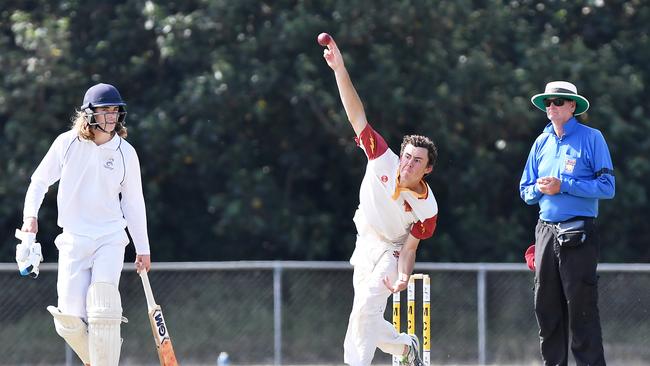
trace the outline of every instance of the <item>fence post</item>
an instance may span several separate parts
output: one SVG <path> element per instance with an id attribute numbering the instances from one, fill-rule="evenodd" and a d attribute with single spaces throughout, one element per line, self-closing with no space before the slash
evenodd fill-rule
<path id="1" fill-rule="evenodd" d="M 478 338 L 478 365 L 485 365 L 486 361 L 486 270 L 483 268 L 479 268 L 477 274 L 477 298 Z"/>
<path id="2" fill-rule="evenodd" d="M 73 356 L 74 358 L 73 352 L 70 346 L 65 342 L 65 365 L 68 366 L 73 366 Z"/>
<path id="3" fill-rule="evenodd" d="M 274 366 L 280 366 L 282 363 L 282 264 L 278 262 L 274 262 L 273 281 L 273 289 L 274 311 Z"/>

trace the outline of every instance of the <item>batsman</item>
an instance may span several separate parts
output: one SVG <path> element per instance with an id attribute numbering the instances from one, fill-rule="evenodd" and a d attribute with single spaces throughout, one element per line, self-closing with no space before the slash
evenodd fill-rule
<path id="1" fill-rule="evenodd" d="M 401 364 L 420 366 L 422 362 L 419 353 L 419 341 L 415 335 L 400 334 L 384 317 L 388 296 L 406 288 L 415 263 L 416 251 L 421 240 L 431 237 L 436 227 L 438 210 L 437 203 L 431 189 L 424 179 L 432 170 L 437 158 L 437 148 L 429 138 L 418 135 L 408 135 L 403 138 L 399 156 L 389 149 L 385 140 L 367 121 L 364 108 L 345 67 L 343 58 L 335 42 L 330 38 L 324 53 L 325 60 L 334 73 L 342 102 L 348 118 L 356 135 L 356 141 L 369 159 L 359 193 L 360 202 L 354 217 L 357 233 L 356 246 L 350 261 L 354 268 L 353 280 L 354 300 L 344 343 L 344 362 L 353 366 L 370 365 L 377 347 L 387 353 L 401 357 Z"/>
<path id="2" fill-rule="evenodd" d="M 125 125 L 126 105 L 117 89 L 110 84 L 96 84 L 86 91 L 81 108 L 74 115 L 72 129 L 58 136 L 33 174 L 25 199 L 22 232 L 36 234 L 38 230 L 38 212 L 49 187 L 59 180 L 57 198 L 58 218 L 57 223 L 63 232 L 54 239 L 58 252 L 58 276 L 57 283 L 58 305 L 46 308 L 53 316 L 56 331 L 72 348 L 84 364 L 95 366 L 118 366 L 121 347 L 120 327 L 123 322 L 121 300 L 118 286 L 123 265 L 125 248 L 129 241 L 126 231 L 127 226 L 135 246 L 137 271 L 149 270 L 151 264 L 139 160 L 135 150 L 126 140 L 127 132 Z"/>

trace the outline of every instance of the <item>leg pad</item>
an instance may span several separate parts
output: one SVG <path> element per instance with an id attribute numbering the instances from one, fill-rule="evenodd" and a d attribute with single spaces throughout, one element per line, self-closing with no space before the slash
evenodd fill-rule
<path id="1" fill-rule="evenodd" d="M 120 328 L 120 324 L 122 320 L 122 311 L 120 294 L 116 286 L 110 283 L 93 283 L 89 288 L 87 296 L 88 327 L 90 364 L 93 366 L 118 366 L 121 347 Z"/>
<path id="2" fill-rule="evenodd" d="M 82 319 L 74 315 L 64 314 L 56 307 L 48 305 L 47 310 L 51 313 L 54 318 L 55 328 L 58 334 L 63 338 L 79 357 L 84 364 L 90 364 L 89 347 L 88 326 Z"/>

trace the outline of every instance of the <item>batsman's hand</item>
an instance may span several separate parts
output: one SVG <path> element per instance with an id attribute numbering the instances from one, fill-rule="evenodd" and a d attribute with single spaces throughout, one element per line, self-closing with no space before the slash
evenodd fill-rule
<path id="1" fill-rule="evenodd" d="M 147 271 L 148 273 L 151 267 L 151 256 L 149 255 L 137 255 L 136 257 L 135 264 L 137 273 L 140 273 L 143 269 Z"/>
<path id="2" fill-rule="evenodd" d="M 328 65 L 334 71 L 344 68 L 344 63 L 343 58 L 334 39 L 333 38 L 324 50 L 323 56 L 325 59 Z"/>
<path id="3" fill-rule="evenodd" d="M 31 233 L 35 233 L 35 235 L 38 231 L 38 226 L 37 219 L 34 217 L 25 217 L 21 229 L 21 231 Z"/>
<path id="4" fill-rule="evenodd" d="M 399 280 L 399 279 L 393 284 L 392 285 L 391 281 L 388 276 L 384 276 L 383 281 L 384 285 L 388 288 L 391 293 L 397 293 L 402 291 L 407 288 L 408 282 L 408 281 Z"/>

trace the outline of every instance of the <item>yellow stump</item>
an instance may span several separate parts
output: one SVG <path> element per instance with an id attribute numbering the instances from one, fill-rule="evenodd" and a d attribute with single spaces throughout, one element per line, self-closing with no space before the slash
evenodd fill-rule
<path id="1" fill-rule="evenodd" d="M 409 280 L 407 290 L 407 334 L 411 335 L 415 335 L 415 280 L 412 276 Z"/>
<path id="2" fill-rule="evenodd" d="M 400 292 L 392 294 L 392 299 L 393 307 L 392 316 L 393 324 L 398 333 L 401 331 L 401 301 Z M 401 356 L 393 356 L 392 361 L 393 366 L 398 366 Z"/>
<path id="3" fill-rule="evenodd" d="M 431 323 L 430 304 L 430 278 L 427 274 L 423 278 L 423 345 L 423 364 L 426 366 L 430 366 L 430 351 L 431 347 L 430 330 Z"/>
<path id="4" fill-rule="evenodd" d="M 416 334 L 415 304 L 416 300 L 415 293 L 415 280 L 422 280 L 422 320 L 423 324 L 422 331 L 422 361 L 425 366 L 430 366 L 430 350 L 431 346 L 430 331 L 431 320 L 430 307 L 430 279 L 429 275 L 423 274 L 412 274 L 409 279 L 407 290 L 407 334 L 412 335 Z M 394 326 L 397 331 L 401 333 L 401 300 L 400 293 L 393 293 L 392 298 L 393 309 L 392 313 Z M 393 366 L 397 366 L 401 357 L 399 356 L 393 356 Z"/>

